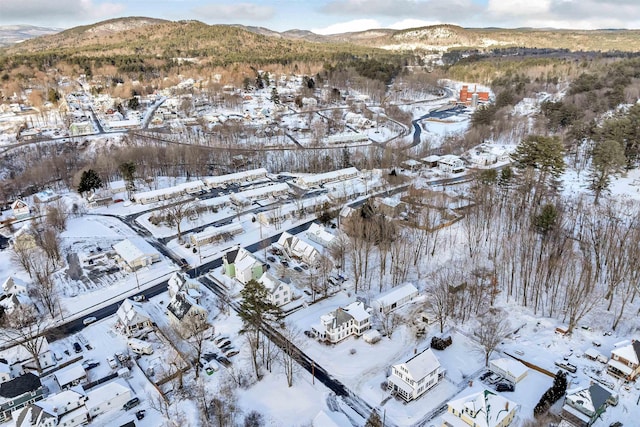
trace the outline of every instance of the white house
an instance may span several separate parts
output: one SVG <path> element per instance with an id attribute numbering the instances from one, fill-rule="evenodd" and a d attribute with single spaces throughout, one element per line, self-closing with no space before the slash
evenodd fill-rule
<path id="1" fill-rule="evenodd" d="M 277 306 L 281 306 L 289 303 L 292 299 L 291 287 L 286 283 L 278 279 L 267 272 L 265 272 L 258 281 L 265 287 L 268 292 L 267 298 L 269 302 Z"/>
<path id="2" fill-rule="evenodd" d="M 640 373 L 640 341 L 636 340 L 632 340 L 631 344 L 614 349 L 611 353 L 611 357 L 608 362 L 607 367 L 607 371 L 610 375 L 630 381 L 633 381 Z"/>
<path id="3" fill-rule="evenodd" d="M 0 384 L 1 384 L 10 380 L 11 380 L 11 371 L 10 366 L 6 363 L 0 362 Z"/>
<path id="4" fill-rule="evenodd" d="M 121 410 L 124 404 L 131 399 L 131 390 L 118 382 L 112 382 L 91 389 L 85 393 L 74 390 L 66 390 L 35 403 L 29 404 L 16 415 L 16 427 L 73 427 L 87 424 L 96 417 L 111 410 Z"/>
<path id="5" fill-rule="evenodd" d="M 127 239 L 113 245 L 113 247 L 120 262 L 124 265 L 127 270 L 133 271 L 152 264 L 160 259 L 159 253 L 148 244 L 142 244 L 142 242 Z"/>
<path id="6" fill-rule="evenodd" d="M 87 424 L 90 418 L 87 410 L 84 405 L 87 400 L 87 396 L 76 391 L 66 390 L 51 396 L 46 399 L 29 405 L 25 407 L 17 414 L 16 421 L 16 427 L 52 427 L 56 426 L 73 427 Z"/>
<path id="7" fill-rule="evenodd" d="M 189 324 L 192 318 L 198 316 L 203 319 L 207 318 L 208 314 L 207 310 L 201 306 L 190 296 L 184 292 L 180 292 L 174 296 L 167 306 L 167 313 L 171 325 L 185 338 L 189 337 L 194 331 Z"/>
<path id="8" fill-rule="evenodd" d="M 118 319 L 117 325 L 121 327 L 126 336 L 130 337 L 140 335 L 142 332 L 147 331 L 153 328 L 153 321 L 141 303 L 133 301 L 129 299 L 125 299 L 118 309 L 116 314 Z"/>
<path id="9" fill-rule="evenodd" d="M 13 202 L 11 206 L 12 212 L 14 217 L 18 220 L 24 219 L 30 217 L 30 207 L 22 200 L 18 199 Z"/>
<path id="10" fill-rule="evenodd" d="M 360 336 L 367 330 L 371 328 L 370 319 L 371 319 L 370 308 L 366 306 L 363 302 L 356 301 L 343 308 L 339 308 L 325 315 L 321 316 L 320 323 L 312 326 L 315 335 L 320 339 L 332 343 L 336 343 L 352 335 Z"/>
<path id="11" fill-rule="evenodd" d="M 438 383 L 444 376 L 444 372 L 438 360 L 431 349 L 427 349 L 422 352 L 414 356 L 405 362 L 392 366 L 391 374 L 387 379 L 387 389 L 392 393 L 401 397 L 408 402 L 417 399 Z"/>
<path id="12" fill-rule="evenodd" d="M 168 293 L 171 298 L 180 291 L 185 292 L 191 296 L 198 301 L 201 296 L 200 289 L 200 285 L 198 281 L 190 279 L 184 273 L 180 272 L 174 272 L 170 277 L 168 281 Z"/>
<path id="13" fill-rule="evenodd" d="M 19 345 L 11 348 L 13 357 L 9 362 L 12 367 L 13 373 L 16 374 L 16 365 L 20 365 L 19 374 L 21 375 L 27 372 L 37 370 L 37 365 L 31 353 L 26 350 L 23 346 Z M 38 356 L 40 367 L 44 370 L 55 365 L 57 363 L 49 346 L 48 340 L 43 336 L 34 339 L 33 348 L 39 348 L 39 352 Z"/>
<path id="14" fill-rule="evenodd" d="M 306 263 L 311 264 L 315 263 L 320 256 L 319 252 L 314 246 L 298 237 L 284 231 L 280 237 L 277 243 L 286 253 L 290 257 L 300 259 Z"/>
<path id="15" fill-rule="evenodd" d="M 328 248 L 334 240 L 335 236 L 326 230 L 323 226 L 315 222 L 314 221 L 306 232 L 306 236 L 312 241 L 319 244 L 325 248 Z"/>
<path id="16" fill-rule="evenodd" d="M 379 313 L 386 313 L 395 309 L 411 301 L 419 295 L 418 289 L 414 285 L 409 283 L 402 286 L 396 287 L 382 294 L 373 300 L 372 304 L 371 304 L 375 311 Z"/>
<path id="17" fill-rule="evenodd" d="M 442 427 L 506 427 L 510 425 L 514 419 L 519 408 L 516 403 L 494 392 L 488 390 L 485 390 L 448 402 L 447 407 L 447 413 L 442 416 L 443 422 Z"/>
<path id="18" fill-rule="evenodd" d="M 605 411 L 609 401 L 613 393 L 594 382 L 589 387 L 567 391 L 564 404 L 562 408 L 561 417 L 577 427 L 587 427 L 592 425 L 600 416 Z"/>
<path id="19" fill-rule="evenodd" d="M 528 373 L 528 368 L 520 362 L 511 358 L 500 358 L 489 361 L 489 369 L 493 372 L 501 376 L 515 384 L 517 383 L 526 377 Z"/>
<path id="20" fill-rule="evenodd" d="M 85 370 L 82 365 L 78 364 L 74 364 L 69 367 L 59 370 L 55 372 L 54 377 L 60 388 L 64 390 L 79 384 L 87 380 L 87 375 Z"/>
<path id="21" fill-rule="evenodd" d="M 116 381 L 117 382 L 111 382 L 101 386 L 90 389 L 87 393 L 87 400 L 85 404 L 89 413 L 92 418 L 109 411 L 113 409 L 121 410 L 124 404 L 131 399 L 132 396 L 130 388 Z"/>
<path id="22" fill-rule="evenodd" d="M 445 155 L 440 157 L 438 161 L 438 168 L 444 172 L 451 173 L 459 173 L 464 172 L 464 164 L 462 160 L 458 156 L 452 155 Z"/>
<path id="23" fill-rule="evenodd" d="M 28 294 L 26 285 L 18 279 L 16 279 L 12 276 L 10 276 L 3 282 L 0 294 L 0 303 L 8 312 L 12 311 L 16 307 L 33 303 Z"/>

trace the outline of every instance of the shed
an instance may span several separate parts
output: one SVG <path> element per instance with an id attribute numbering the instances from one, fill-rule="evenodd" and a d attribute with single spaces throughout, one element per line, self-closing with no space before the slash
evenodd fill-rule
<path id="1" fill-rule="evenodd" d="M 87 379 L 87 375 L 85 369 L 79 364 L 75 364 L 67 368 L 57 371 L 54 375 L 54 377 L 61 389 L 65 390 L 71 387 L 79 384 Z"/>
<path id="2" fill-rule="evenodd" d="M 382 294 L 372 302 L 372 307 L 379 313 L 390 311 L 412 300 L 418 296 L 418 289 L 412 284 L 407 284 L 392 289 Z"/>
<path id="3" fill-rule="evenodd" d="M 136 270 L 142 267 L 150 265 L 159 259 L 159 253 L 148 244 L 143 245 L 128 239 L 127 239 L 113 245 L 113 248 L 118 256 L 129 270 Z"/>

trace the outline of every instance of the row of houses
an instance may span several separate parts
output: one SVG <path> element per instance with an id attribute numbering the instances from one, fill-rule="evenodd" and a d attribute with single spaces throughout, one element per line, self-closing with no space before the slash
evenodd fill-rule
<path id="1" fill-rule="evenodd" d="M 327 205 L 328 199 L 325 195 L 317 197 L 299 200 L 293 203 L 288 203 L 263 212 L 259 212 L 256 217 L 259 222 L 266 226 L 276 226 L 290 219 L 301 218 L 306 215 L 317 214 L 323 211 Z"/>
<path id="2" fill-rule="evenodd" d="M 232 223 L 217 227 L 213 226 L 205 228 L 203 231 L 191 234 L 190 237 L 191 244 L 199 248 L 205 245 L 221 241 L 228 240 L 234 236 L 238 235 L 244 232 L 244 230 L 241 223 L 237 222 L 232 222 Z"/>
<path id="3" fill-rule="evenodd" d="M 185 195 L 191 195 L 196 194 L 205 189 L 205 183 L 201 180 L 192 181 L 183 183 L 173 186 L 165 188 L 143 192 L 134 193 L 132 197 L 135 202 L 141 204 L 148 204 L 160 201 L 173 199 Z"/>
<path id="4" fill-rule="evenodd" d="M 276 183 L 231 194 L 230 199 L 231 199 L 231 203 L 237 206 L 248 206 L 255 202 L 256 202 L 270 198 L 275 198 L 283 196 L 290 192 L 290 187 L 285 183 Z"/>
<path id="5" fill-rule="evenodd" d="M 131 388 L 118 381 L 113 381 L 86 391 L 82 388 L 78 387 L 60 392 L 45 399 L 32 402 L 26 405 L 14 415 L 16 427 L 53 427 L 57 426 L 70 427 L 85 425 L 100 415 L 107 413 L 113 410 L 121 410 L 124 404 L 132 398 Z"/>
<path id="6" fill-rule="evenodd" d="M 355 178 L 359 176 L 359 172 L 355 167 L 351 167 L 319 174 L 309 175 L 297 178 L 294 181 L 295 184 L 305 189 L 309 189 L 319 187 L 325 184 L 333 182 L 343 181 Z"/>
<path id="7" fill-rule="evenodd" d="M 148 204 L 160 201 L 173 199 L 185 195 L 191 195 L 196 194 L 204 190 L 227 187 L 227 185 L 244 183 L 266 178 L 267 176 L 267 170 L 262 167 L 257 169 L 224 175 L 205 178 L 201 180 L 196 180 L 160 189 L 143 192 L 138 192 L 133 195 L 133 200 L 138 203 L 143 204 Z"/>

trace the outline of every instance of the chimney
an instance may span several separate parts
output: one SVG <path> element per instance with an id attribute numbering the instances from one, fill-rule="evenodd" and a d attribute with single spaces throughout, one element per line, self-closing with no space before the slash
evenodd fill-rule
<path id="1" fill-rule="evenodd" d="M 509 401 L 506 401 L 505 404 L 505 410 L 508 411 L 509 409 Z"/>
<path id="2" fill-rule="evenodd" d="M 414 355 L 417 354 L 417 348 L 414 348 Z"/>

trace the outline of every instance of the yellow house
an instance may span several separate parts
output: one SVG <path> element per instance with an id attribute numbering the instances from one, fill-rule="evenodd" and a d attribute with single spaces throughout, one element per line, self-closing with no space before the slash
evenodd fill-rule
<path id="1" fill-rule="evenodd" d="M 447 407 L 447 413 L 442 417 L 443 421 L 442 427 L 506 427 L 510 425 L 514 419 L 518 409 L 518 405 L 500 395 L 488 390 L 483 391 L 458 399 L 448 402 Z"/>

